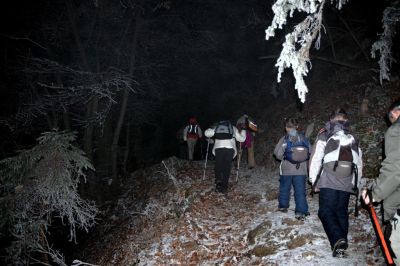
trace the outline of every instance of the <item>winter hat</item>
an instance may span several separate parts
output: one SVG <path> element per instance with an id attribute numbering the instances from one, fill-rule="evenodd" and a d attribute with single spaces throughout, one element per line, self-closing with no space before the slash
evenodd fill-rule
<path id="1" fill-rule="evenodd" d="M 297 119 L 293 118 L 286 118 L 285 121 L 285 127 L 290 128 L 296 128 L 298 127 L 298 123 Z"/>
<path id="2" fill-rule="evenodd" d="M 391 106 L 389 108 L 389 112 L 395 109 L 400 109 L 400 99 L 397 100 L 391 104 Z"/>
<path id="3" fill-rule="evenodd" d="M 195 117 L 191 117 L 189 120 L 189 123 L 192 124 L 196 124 L 197 123 L 197 119 Z"/>
<path id="4" fill-rule="evenodd" d="M 348 119 L 347 112 L 342 108 L 338 108 L 340 109 L 337 109 L 331 113 L 330 119 L 333 119 L 340 116 L 347 120 Z"/>

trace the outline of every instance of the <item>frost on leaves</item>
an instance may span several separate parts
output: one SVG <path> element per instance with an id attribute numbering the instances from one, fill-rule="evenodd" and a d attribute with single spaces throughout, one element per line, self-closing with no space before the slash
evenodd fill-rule
<path id="1" fill-rule="evenodd" d="M 400 20 L 400 7 L 387 7 L 384 11 L 382 20 L 383 28 L 383 32 L 380 37 L 372 46 L 371 55 L 374 59 L 376 56 L 376 54 L 379 50 L 380 57 L 378 61 L 380 69 L 380 84 L 385 79 L 390 81 L 390 72 L 391 63 L 395 61 L 391 53 L 392 46 L 394 37 L 396 33 L 396 24 L 398 24 Z"/>
<path id="2" fill-rule="evenodd" d="M 32 255 L 39 252 L 59 265 L 65 265 L 63 255 L 58 251 L 53 249 L 47 238 L 48 229 L 54 219 L 61 219 L 62 223 L 69 227 L 70 240 L 76 240 L 76 227 L 86 231 L 95 224 L 95 218 L 97 210 L 93 203 L 83 200 L 78 193 L 78 186 L 80 179 L 86 176 L 84 170 L 94 168 L 82 151 L 73 145 L 76 138 L 75 134 L 70 132 L 44 132 L 38 140 L 38 144 L 31 149 L 23 151 L 17 156 L 0 161 L 0 173 L 1 183 L 5 185 L 5 199 L 12 208 L 8 217 L 1 216 L 0 218 L 9 220 L 11 225 L 11 232 L 14 238 L 12 245 L 8 249 L 11 259 L 15 265 L 24 265 L 29 261 L 44 263 Z"/>
<path id="3" fill-rule="evenodd" d="M 323 27 L 322 20 L 323 8 L 325 4 L 325 0 L 278 0 L 273 6 L 274 17 L 270 27 L 268 27 L 266 31 L 266 40 L 275 35 L 276 28 L 282 29 L 280 28 L 287 23 L 287 16 L 293 17 L 294 10 L 305 12 L 309 14 L 302 22 L 295 26 L 294 31 L 286 35 L 282 50 L 276 64 L 278 68 L 278 75 L 277 80 L 280 82 L 282 74 L 285 68 L 292 68 L 296 83 L 295 84 L 295 88 L 298 92 L 298 96 L 302 102 L 305 102 L 305 96 L 308 90 L 303 77 L 306 76 L 311 66 L 309 55 L 309 51 L 313 42 L 316 41 L 315 45 L 317 49 L 319 48 L 320 34 L 321 28 Z M 346 0 L 336 0 L 336 7 L 339 9 L 348 1 Z"/>

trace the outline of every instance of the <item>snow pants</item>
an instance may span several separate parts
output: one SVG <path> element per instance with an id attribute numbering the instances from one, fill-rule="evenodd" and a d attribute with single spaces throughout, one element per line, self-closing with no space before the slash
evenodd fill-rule
<path id="1" fill-rule="evenodd" d="M 290 191 L 293 184 L 294 191 L 295 205 L 296 203 L 295 212 L 297 214 L 301 214 L 308 215 L 308 206 L 306 198 L 306 176 L 302 175 L 281 175 L 280 178 L 279 195 L 278 199 L 279 203 L 279 208 L 288 208 L 290 199 Z"/>
<path id="2" fill-rule="evenodd" d="M 324 230 L 328 237 L 328 239 L 332 248 L 339 239 L 345 239 L 347 242 L 348 229 L 349 225 L 348 208 L 350 196 L 349 192 L 342 191 L 328 188 L 320 188 L 319 199 L 319 205 L 318 216 L 322 223 Z"/>
<path id="3" fill-rule="evenodd" d="M 226 193 L 228 189 L 228 186 L 231 169 L 232 165 L 232 161 L 234 154 L 234 150 L 229 148 L 217 148 L 219 149 L 215 149 L 215 178 L 216 190 L 217 192 Z"/>

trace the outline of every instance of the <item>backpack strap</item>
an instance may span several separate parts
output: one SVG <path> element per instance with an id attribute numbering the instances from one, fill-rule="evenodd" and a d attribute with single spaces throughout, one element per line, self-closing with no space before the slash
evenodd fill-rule
<path id="1" fill-rule="evenodd" d="M 352 166 L 353 166 L 354 174 L 355 179 L 353 180 L 355 181 L 354 184 L 353 190 L 356 197 L 355 202 L 355 217 L 358 217 L 359 212 L 358 209 L 358 196 L 359 192 L 358 183 L 358 169 L 357 165 L 353 163 Z"/>

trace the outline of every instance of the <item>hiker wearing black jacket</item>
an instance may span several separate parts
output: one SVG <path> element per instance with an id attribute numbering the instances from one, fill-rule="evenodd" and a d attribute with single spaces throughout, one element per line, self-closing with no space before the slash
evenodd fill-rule
<path id="1" fill-rule="evenodd" d="M 309 179 L 315 191 L 319 193 L 319 205 L 318 216 L 328 237 L 332 251 L 333 257 L 340 257 L 344 256 L 344 252 L 348 247 L 348 229 L 349 225 L 348 216 L 348 208 L 350 196 L 358 186 L 359 181 L 362 175 L 362 154 L 357 141 L 349 131 L 349 124 L 346 113 L 343 109 L 339 109 L 332 113 L 330 121 L 321 129 L 313 146 L 310 159 L 309 174 Z"/>

